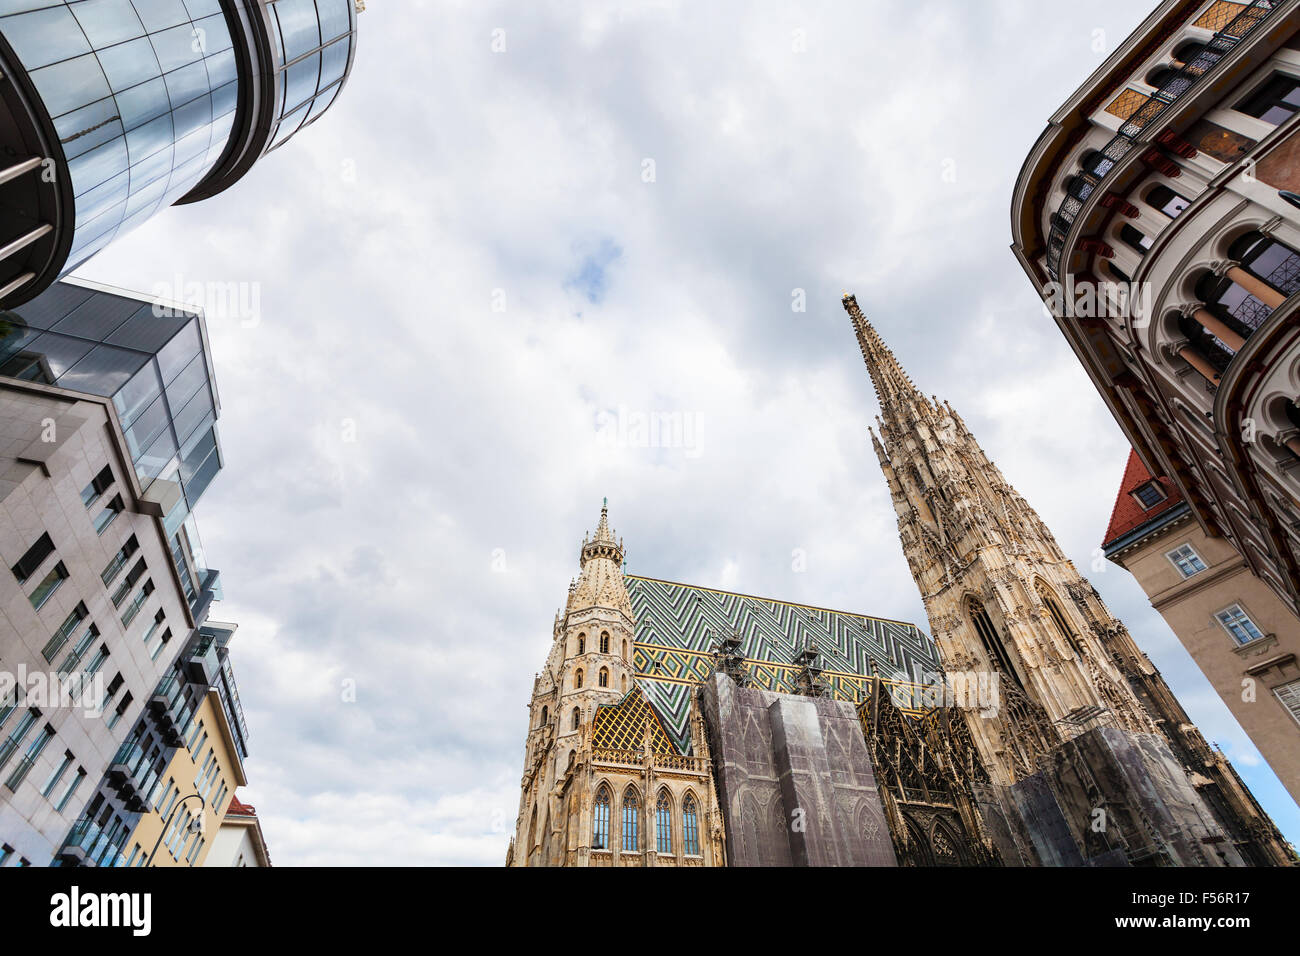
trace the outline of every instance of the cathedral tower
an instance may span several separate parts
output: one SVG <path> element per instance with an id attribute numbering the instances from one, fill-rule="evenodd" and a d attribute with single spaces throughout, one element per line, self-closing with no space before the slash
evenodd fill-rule
<path id="1" fill-rule="evenodd" d="M 1285 863 L 1291 859 L 1288 846 L 1220 752 L 1208 747 L 1153 665 L 1067 557 L 1039 516 L 1004 478 L 951 406 L 921 394 L 850 296 L 843 298 L 877 394 L 881 413 L 872 440 L 893 499 L 903 551 L 920 591 L 946 674 L 995 674 L 999 699 L 963 712 L 973 740 L 993 784 L 1003 792 L 1055 765 L 1070 764 L 1082 818 L 1105 809 L 1114 821 L 1111 834 L 1083 834 L 1087 855 L 1121 848 L 1130 861 L 1144 853 L 1176 863 L 1219 862 Z M 1199 846 L 1171 847 L 1168 832 L 1152 832 L 1151 808 L 1137 806 L 1096 768 L 1087 767 L 1086 747 L 1099 740 L 1109 761 L 1115 747 L 1141 748 L 1152 739 L 1164 741 L 1185 778 L 1172 781 L 1179 801 L 1194 791 L 1202 800 L 1187 812 L 1205 819 L 1202 846 L 1234 845 L 1242 860 L 1220 848 L 1217 861 Z"/>
<path id="2" fill-rule="evenodd" d="M 708 745 L 701 718 L 693 707 L 687 754 L 679 753 L 636 681 L 634 647 L 636 624 L 623 573 L 624 548 L 609 527 L 607 505 L 602 507 L 595 534 L 584 538 L 579 552 L 580 574 L 570 585 L 565 605 L 555 617 L 551 650 L 533 686 L 519 814 L 507 864 L 517 866 L 658 865 L 713 865 L 722 859 L 720 817 L 709 770 Z"/>

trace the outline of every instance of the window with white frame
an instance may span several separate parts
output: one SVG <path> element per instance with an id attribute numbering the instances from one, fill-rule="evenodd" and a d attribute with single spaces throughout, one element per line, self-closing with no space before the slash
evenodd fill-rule
<path id="1" fill-rule="evenodd" d="M 1241 606 L 1240 604 L 1235 604 L 1218 612 L 1215 617 L 1220 624 L 1239 644 L 1246 644 L 1263 638 L 1263 634 Z"/>
<path id="2" fill-rule="evenodd" d="M 1273 689 L 1274 694 L 1283 706 L 1298 723 L 1300 723 L 1300 680 L 1295 680 Z"/>
<path id="3" fill-rule="evenodd" d="M 1165 555 L 1178 570 L 1184 579 L 1189 578 L 1207 569 L 1207 566 L 1195 550 L 1190 544 L 1184 544 Z"/>

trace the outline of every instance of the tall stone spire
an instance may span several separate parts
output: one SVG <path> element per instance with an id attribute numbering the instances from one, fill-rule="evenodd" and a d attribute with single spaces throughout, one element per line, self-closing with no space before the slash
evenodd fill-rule
<path id="1" fill-rule="evenodd" d="M 963 711 L 971 736 L 994 783 L 1008 786 L 1037 772 L 1044 756 L 1058 751 L 1072 736 L 1100 723 L 1128 734 L 1162 734 L 1192 780 L 1211 781 L 1227 801 L 1214 804 L 1217 819 L 1242 847 L 1252 842 L 1264 856 L 1279 859 L 1281 840 L 1220 753 L 1208 747 L 1149 660 L 1064 553 L 1040 517 L 1003 476 L 950 405 L 922 396 L 850 294 L 843 299 L 880 401 L 880 430 L 871 437 L 894 503 L 903 550 L 924 602 L 931 630 L 946 674 L 997 675 L 1002 700 L 991 709 Z"/>
<path id="2" fill-rule="evenodd" d="M 851 319 L 863 357 L 873 382 L 883 415 L 888 419 L 893 414 L 915 405 L 925 406 L 929 404 L 913 383 L 862 311 L 853 295 L 846 293 L 843 298 L 843 304 Z"/>

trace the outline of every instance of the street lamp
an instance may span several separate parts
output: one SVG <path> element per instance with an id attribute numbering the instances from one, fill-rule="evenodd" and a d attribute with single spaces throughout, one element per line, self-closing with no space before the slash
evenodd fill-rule
<path id="1" fill-rule="evenodd" d="M 146 867 L 150 866 L 164 836 L 168 831 L 172 821 L 185 803 L 194 798 L 199 798 L 202 809 L 206 809 L 206 800 L 197 793 L 193 793 L 179 800 L 164 822 L 160 833 L 154 847 L 144 865 Z M 201 828 L 202 822 L 202 814 L 195 818 Z"/>

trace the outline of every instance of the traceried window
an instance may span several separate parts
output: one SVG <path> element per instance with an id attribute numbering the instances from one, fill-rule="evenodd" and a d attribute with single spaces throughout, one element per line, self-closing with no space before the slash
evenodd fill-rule
<path id="1" fill-rule="evenodd" d="M 630 788 L 624 794 L 622 808 L 622 850 L 626 852 L 634 852 L 639 850 L 639 835 L 638 831 L 639 811 L 639 802 L 635 791 Z"/>
<path id="2" fill-rule="evenodd" d="M 585 634 L 578 634 L 577 652 L 579 656 L 585 653 Z"/>
<path id="3" fill-rule="evenodd" d="M 1083 650 L 1073 629 L 1070 625 L 1054 595 L 1046 585 L 1040 581 L 1037 588 L 1040 597 L 1049 613 L 1054 625 L 1058 632 L 1068 643 L 1077 655 L 1083 657 Z"/>
<path id="4" fill-rule="evenodd" d="M 580 668 L 575 671 L 574 686 L 575 684 L 575 689 L 581 689 L 583 685 L 584 674 L 582 669 Z"/>
<path id="5" fill-rule="evenodd" d="M 610 801 L 610 792 L 603 785 L 597 794 L 593 811 L 592 849 L 603 850 L 609 849 Z"/>
<path id="6" fill-rule="evenodd" d="M 1167 553 L 1167 557 L 1176 568 L 1184 579 L 1189 578 L 1196 574 L 1206 570 L 1207 566 L 1190 544 L 1184 544 Z"/>
<path id="7" fill-rule="evenodd" d="M 581 713 L 580 709 L 575 707 L 572 712 L 571 719 L 571 726 L 574 731 L 579 729 L 581 721 Z"/>
<path id="8" fill-rule="evenodd" d="M 1005 675 L 1019 684 L 1020 678 L 1008 655 L 1002 640 L 983 605 L 972 595 L 967 598 L 967 610 L 977 635 L 991 658 L 1002 670 Z"/>
<path id="9" fill-rule="evenodd" d="M 607 668 L 601 668 L 598 676 L 599 686 L 603 688 L 609 686 L 609 672 Z"/>
<path id="10" fill-rule="evenodd" d="M 610 637 L 608 632 L 602 632 L 600 636 L 600 643 L 599 645 L 600 653 L 605 654 L 609 654 L 609 647 Z"/>
<path id="11" fill-rule="evenodd" d="M 700 856 L 698 832 L 698 818 L 696 802 L 693 794 L 687 794 L 683 804 L 683 845 L 685 855 Z"/>
<path id="12" fill-rule="evenodd" d="M 671 814 L 671 802 L 667 790 L 660 790 L 656 806 L 656 849 L 659 854 L 672 854 Z"/>

